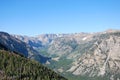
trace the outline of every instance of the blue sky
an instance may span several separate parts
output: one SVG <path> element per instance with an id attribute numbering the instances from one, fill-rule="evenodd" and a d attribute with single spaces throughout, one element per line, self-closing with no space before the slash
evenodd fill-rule
<path id="1" fill-rule="evenodd" d="M 0 31 L 4 31 L 12 34 L 16 34 L 32 36 L 40 34 L 49 33 L 69 33 L 88 32 L 96 32 L 103 31 L 107 29 L 120 29 L 120 0 L 0 0 Z"/>

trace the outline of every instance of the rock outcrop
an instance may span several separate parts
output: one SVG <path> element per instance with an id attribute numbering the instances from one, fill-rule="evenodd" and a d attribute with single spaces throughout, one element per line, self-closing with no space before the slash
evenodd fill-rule
<path id="1" fill-rule="evenodd" d="M 110 80 L 119 80 L 120 78 L 120 50 L 120 32 L 116 32 L 112 33 L 108 33 L 102 34 L 96 38 L 96 40 L 91 48 L 87 49 L 89 50 L 87 51 L 82 55 L 81 55 L 79 59 L 77 59 L 74 63 L 73 61 L 73 65 L 68 71 L 68 72 L 72 72 L 75 75 L 88 75 L 89 77 L 102 76 L 100 77 L 109 76 L 109 77 Z"/>

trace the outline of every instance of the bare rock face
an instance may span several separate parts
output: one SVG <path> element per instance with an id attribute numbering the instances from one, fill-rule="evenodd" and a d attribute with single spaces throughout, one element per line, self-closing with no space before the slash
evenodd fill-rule
<path id="1" fill-rule="evenodd" d="M 115 32 L 117 33 L 108 33 L 107 37 L 104 36 L 107 34 L 103 34 L 102 37 L 100 35 L 94 43 L 93 47 L 92 45 L 91 47 L 88 51 L 81 56 L 80 57 L 79 59 L 74 62 L 73 61 L 73 66 L 67 71 L 69 72 L 71 72 L 75 75 L 89 75 L 89 77 L 100 76 L 109 76 L 109 79 L 111 80 L 115 80 L 120 79 L 120 76 L 117 75 L 120 75 L 120 32 Z"/>
<path id="2" fill-rule="evenodd" d="M 49 66 L 57 72 L 57 71 L 64 75 L 67 74 L 71 76 L 71 74 L 74 76 L 84 76 L 89 78 L 93 78 L 91 80 L 95 77 L 100 78 L 99 80 L 103 79 L 103 77 L 105 77 L 104 79 L 106 80 L 106 76 L 107 78 L 107 80 L 118 80 L 120 79 L 120 30 L 113 30 L 111 29 L 103 32 L 91 33 L 84 33 L 66 34 L 45 34 L 34 37 L 19 36 L 15 37 L 21 40 L 43 55 L 44 55 L 51 58 L 52 61 L 45 63 Z M 39 57 L 36 58 L 39 59 Z"/>

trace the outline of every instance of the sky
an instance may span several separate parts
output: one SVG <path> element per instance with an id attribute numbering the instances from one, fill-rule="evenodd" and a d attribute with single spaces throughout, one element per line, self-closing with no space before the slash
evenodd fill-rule
<path id="1" fill-rule="evenodd" d="M 97 32 L 104 31 L 107 29 L 120 29 L 120 0 L 0 0 L 0 31 L 9 32 L 7 33 L 14 34 L 25 35 L 32 36 L 42 34 L 48 33 L 46 34 L 55 33 L 57 34 L 62 33 L 70 33 L 89 32 Z"/>

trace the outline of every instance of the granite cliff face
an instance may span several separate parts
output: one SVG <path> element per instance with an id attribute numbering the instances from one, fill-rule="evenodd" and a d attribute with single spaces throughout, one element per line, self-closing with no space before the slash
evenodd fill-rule
<path id="1" fill-rule="evenodd" d="M 116 32 L 114 33 L 110 33 L 102 34 L 96 38 L 96 40 L 91 48 L 90 48 L 74 62 L 73 63 L 72 67 L 68 70 L 68 72 L 72 72 L 72 74 L 77 75 L 88 75 L 89 77 L 102 76 L 100 77 L 108 76 L 109 80 L 119 80 L 120 78 L 120 50 L 120 32 Z"/>

